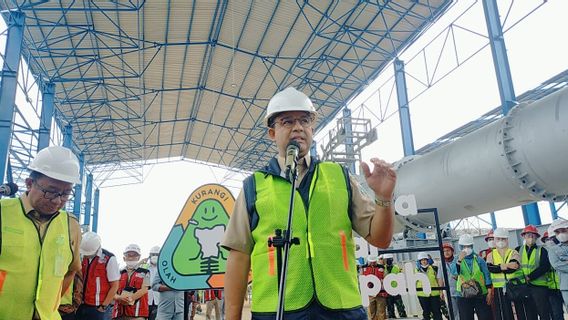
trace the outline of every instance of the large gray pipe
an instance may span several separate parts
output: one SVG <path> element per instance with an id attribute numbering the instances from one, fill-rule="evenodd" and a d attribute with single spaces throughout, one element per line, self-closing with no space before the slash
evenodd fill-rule
<path id="1" fill-rule="evenodd" d="M 507 116 L 463 137 L 456 141 L 401 165 L 398 171 L 398 179 L 395 196 L 414 193 L 418 208 L 438 208 L 441 223 L 543 200 L 550 201 L 564 201 L 568 194 L 568 87 L 529 104 L 521 104 L 512 109 Z M 410 217 L 397 216 L 398 222 L 410 227 L 430 226 L 434 224 L 431 215 L 408 216 Z"/>

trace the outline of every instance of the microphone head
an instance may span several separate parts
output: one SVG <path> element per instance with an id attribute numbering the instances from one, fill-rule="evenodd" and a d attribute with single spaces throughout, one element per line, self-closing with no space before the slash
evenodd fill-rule
<path id="1" fill-rule="evenodd" d="M 299 151 L 300 147 L 299 143 L 297 141 L 293 140 L 291 140 L 288 144 L 286 149 L 287 151 L 287 153 L 293 150 L 295 151 Z"/>

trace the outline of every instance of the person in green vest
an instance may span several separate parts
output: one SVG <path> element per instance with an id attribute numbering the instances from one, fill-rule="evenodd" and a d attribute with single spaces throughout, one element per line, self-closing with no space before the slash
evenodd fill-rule
<path id="1" fill-rule="evenodd" d="M 395 311 L 395 306 L 397 311 L 400 318 L 406 318 L 407 316 L 404 303 L 400 294 L 395 296 L 391 295 L 387 295 L 387 308 L 388 318 L 396 318 Z M 386 267 L 385 268 L 385 278 L 389 274 L 397 274 L 401 272 L 400 267 L 394 263 L 394 256 L 391 252 L 383 255 L 383 257 L 385 260 Z"/>
<path id="2" fill-rule="evenodd" d="M 487 257 L 487 265 L 491 276 L 491 280 L 493 284 L 493 294 L 495 307 L 494 312 L 494 320 L 513 320 L 512 302 L 505 294 L 504 288 L 507 280 L 518 279 L 524 282 L 524 275 L 520 267 L 521 258 L 519 254 L 516 250 L 509 248 L 508 237 L 508 231 L 502 228 L 497 228 L 494 232 L 495 243 L 496 247 Z M 525 311 L 521 301 L 516 301 L 515 306 L 516 313 L 519 320 L 526 319 Z"/>
<path id="3" fill-rule="evenodd" d="M 560 279 L 556 271 L 551 266 L 550 270 L 547 274 L 547 282 L 549 290 L 549 299 L 548 299 L 550 310 L 552 320 L 564 320 L 563 302 L 562 295 L 560 289 Z M 557 245 L 556 241 L 557 241 L 554 237 L 554 233 L 552 233 L 552 237 L 549 237 L 549 232 L 545 231 L 542 236 L 541 241 L 547 249 Z"/>
<path id="4" fill-rule="evenodd" d="M 427 293 L 422 290 L 424 286 L 421 281 L 417 281 L 416 286 L 418 299 L 423 312 L 422 314 L 424 320 L 430 320 L 431 318 L 435 320 L 442 320 L 441 304 L 444 297 L 443 291 L 438 287 L 443 287 L 443 276 L 440 269 L 437 266 L 430 264 L 431 257 L 426 252 L 420 252 L 417 257 L 417 261 L 419 265 L 417 268 L 417 272 L 425 273 L 429 280 L 430 287 L 432 288 L 431 293 Z"/>
<path id="5" fill-rule="evenodd" d="M 475 253 L 473 249 L 474 240 L 472 236 L 468 234 L 462 234 L 458 242 L 461 250 L 455 263 L 455 271 L 457 275 L 457 280 L 454 285 L 458 295 L 457 301 L 460 320 L 473 320 L 476 314 L 478 319 L 492 319 L 491 303 L 493 294 L 491 278 L 485 260 Z"/>
<path id="6" fill-rule="evenodd" d="M 79 161 L 70 149 L 58 146 L 52 146 L 40 150 L 27 168 L 31 171 L 29 177 L 25 180 L 27 191 L 18 198 L 0 199 L 0 319 L 23 320 L 37 319 L 48 320 L 56 320 L 61 319 L 58 309 L 62 294 L 68 290 L 76 272 L 81 270 L 79 253 L 80 231 L 78 220 L 61 209 L 72 195 L 73 183 L 79 183 Z"/>
<path id="7" fill-rule="evenodd" d="M 226 307 L 226 319 L 231 320 L 240 319 L 250 270 L 252 269 L 252 319 L 273 319 L 278 305 L 278 273 L 274 248 L 267 243 L 277 229 L 286 229 L 291 188 L 286 157 L 286 150 L 289 143 L 294 140 L 299 146 L 297 181 L 295 188 L 294 218 L 292 222 L 293 237 L 299 238 L 299 244 L 291 246 L 287 274 L 284 311 L 286 319 L 304 319 L 316 317 L 320 319 L 366 319 L 358 284 L 353 230 L 375 247 L 384 248 L 388 247 L 392 238 L 394 213 L 392 204 L 396 173 L 390 164 L 376 158 L 371 159 L 373 169 L 363 162 L 361 167 L 367 184 L 373 192 L 374 201 L 363 195 L 359 184 L 344 167 L 332 162 L 321 162 L 310 154 L 316 120 L 316 111 L 312 102 L 304 93 L 290 87 L 276 94 L 268 104 L 265 120 L 268 138 L 275 142 L 278 153 L 265 168 L 255 172 L 244 181 L 222 243 L 223 247 L 230 250 L 225 277 Z"/>
<path id="8" fill-rule="evenodd" d="M 536 227 L 532 225 L 527 225 L 520 234 L 525 244 L 514 249 L 519 252 L 521 259 L 521 269 L 530 288 L 531 299 L 526 300 L 525 308 L 528 318 L 536 319 L 537 314 L 540 319 L 549 319 L 551 315 L 548 303 L 543 303 L 543 301 L 549 301 L 549 296 L 548 281 L 547 277 L 551 268 L 547 250 L 543 247 L 537 245 L 537 241 L 540 235 Z"/>

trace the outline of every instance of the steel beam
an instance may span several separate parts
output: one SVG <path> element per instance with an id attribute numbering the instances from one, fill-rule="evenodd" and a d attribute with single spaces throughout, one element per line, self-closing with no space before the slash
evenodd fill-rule
<path id="1" fill-rule="evenodd" d="M 0 182 L 4 181 L 12 135 L 16 93 L 20 60 L 21 56 L 25 18 L 25 14 L 18 11 L 9 13 L 8 29 L 3 67 L 1 72 L 0 87 Z"/>
<path id="2" fill-rule="evenodd" d="M 54 111 L 54 96 L 55 84 L 51 82 L 44 84 L 43 88 L 42 97 L 42 107 L 38 142 L 37 151 L 49 146 L 51 129 L 52 120 Z M 68 147 L 71 147 L 70 143 Z"/>
<path id="3" fill-rule="evenodd" d="M 80 177 L 79 176 L 80 182 L 81 183 L 75 184 L 74 191 L 75 198 L 74 199 L 73 213 L 77 218 L 80 222 L 81 211 L 82 195 L 82 187 L 84 172 L 84 155 L 80 154 L 78 158 L 79 158 Z"/>
<path id="4" fill-rule="evenodd" d="M 554 202 L 549 202 L 549 206 L 550 206 L 552 220 L 554 220 L 558 218 L 558 213 Z"/>
<path id="5" fill-rule="evenodd" d="M 500 19 L 496 0 L 483 0 L 483 6 L 488 32 L 489 39 L 494 65 L 498 84 L 501 103 L 503 114 L 507 115 L 509 111 L 516 103 L 516 96 L 514 90 L 503 32 Z M 531 224 L 536 225 L 540 225 L 541 221 L 537 204 L 533 203 L 522 206 L 522 208 L 525 225 Z"/>
<path id="6" fill-rule="evenodd" d="M 397 97 L 399 110 L 399 114 L 403 146 L 404 156 L 414 155 L 415 151 L 414 148 L 412 131 L 408 100 L 406 81 L 405 79 L 404 62 L 396 58 L 394 62 L 395 74 L 395 80 L 397 92 Z"/>
<path id="7" fill-rule="evenodd" d="M 97 232 L 98 226 L 99 203 L 99 197 L 100 195 L 99 188 L 96 188 L 94 193 L 93 212 L 92 232 Z"/>
<path id="8" fill-rule="evenodd" d="M 344 142 L 346 151 L 346 157 L 349 159 L 355 159 L 355 153 L 353 143 L 353 132 L 352 123 L 351 110 L 345 106 L 343 109 L 343 122 L 345 133 L 345 138 Z M 348 168 L 351 173 L 356 174 L 356 170 L 355 161 L 353 161 L 348 164 Z"/>
<path id="9" fill-rule="evenodd" d="M 93 176 L 90 172 L 87 176 L 86 182 L 85 207 L 84 220 L 83 225 L 87 226 L 87 230 L 89 229 L 91 214 L 92 201 L 92 197 L 93 191 L 92 193 Z"/>

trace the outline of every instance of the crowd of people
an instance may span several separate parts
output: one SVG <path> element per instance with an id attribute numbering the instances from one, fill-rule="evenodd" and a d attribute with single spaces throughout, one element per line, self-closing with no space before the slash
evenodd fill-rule
<path id="1" fill-rule="evenodd" d="M 446 265 L 449 295 L 448 300 L 444 299 L 444 278 L 439 267 L 428 253 L 418 253 L 415 272 L 421 272 L 426 275 L 433 290 L 428 294 L 422 292 L 422 282 L 417 282 L 417 297 L 422 310 L 422 319 L 450 319 L 446 303 L 452 303 L 453 319 L 469 320 L 478 319 L 513 320 L 529 320 L 544 319 L 559 320 L 564 319 L 564 306 L 568 300 L 568 221 L 561 218 L 553 221 L 548 230 L 541 235 L 535 226 L 527 225 L 520 234 L 523 240 L 523 244 L 514 248 L 509 247 L 509 232 L 501 227 L 490 231 L 485 238 L 488 247 L 476 253 L 474 249 L 474 238 L 468 234 L 461 235 L 458 242 L 459 251 L 450 243 L 443 243 L 443 261 Z M 408 315 L 399 296 L 391 296 L 384 289 L 373 297 L 369 297 L 368 317 L 372 320 L 384 319 L 391 318 L 396 318 L 394 311 L 395 301 L 400 301 L 398 316 L 403 319 Z M 385 254 L 381 256 L 369 256 L 366 264 L 359 270 L 362 275 L 373 274 L 381 279 L 398 268 L 393 266 L 393 254 Z"/>
<path id="2" fill-rule="evenodd" d="M 108 320 L 115 319 L 184 320 L 194 320 L 197 310 L 201 310 L 199 296 L 200 292 L 195 290 L 187 291 L 174 290 L 163 284 L 157 269 L 160 246 L 151 247 L 148 257 L 142 259 L 142 253 L 140 247 L 136 244 L 130 244 L 123 251 L 123 265 L 121 269 L 114 254 L 102 248 L 100 236 L 93 232 L 85 232 L 82 237 L 80 248 L 81 262 L 82 266 L 81 271 L 76 273 L 73 281 L 62 297 L 61 303 L 58 309 L 63 320 Z M 205 318 L 218 320 L 223 319 L 223 309 L 222 290 L 209 289 L 202 291 L 206 307 Z M 187 312 L 187 318 L 184 318 L 184 312 Z"/>

